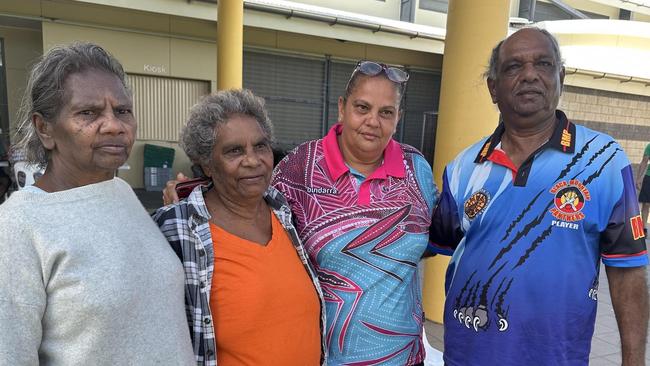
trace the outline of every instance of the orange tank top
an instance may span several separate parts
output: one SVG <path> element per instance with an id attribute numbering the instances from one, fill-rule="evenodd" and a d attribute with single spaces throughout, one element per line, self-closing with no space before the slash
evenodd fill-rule
<path id="1" fill-rule="evenodd" d="M 320 306 L 316 290 L 299 257 L 287 233 L 272 212 L 272 237 L 269 243 L 265 246 L 238 237 L 211 223 L 210 225 L 214 248 L 214 267 L 210 297 L 210 309 L 214 321 L 218 366 L 245 365 L 319 365 L 321 352 Z"/>

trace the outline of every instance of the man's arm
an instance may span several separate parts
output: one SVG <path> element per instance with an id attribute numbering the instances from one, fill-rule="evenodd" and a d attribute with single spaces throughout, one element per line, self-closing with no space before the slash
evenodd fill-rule
<path id="1" fill-rule="evenodd" d="M 438 254 L 448 255 L 452 255 L 454 250 L 465 234 L 462 230 L 458 212 L 458 207 L 451 191 L 447 174 L 447 166 L 443 172 L 442 181 L 442 190 L 437 200 L 436 205 L 433 211 L 429 233 L 429 243 L 427 248 L 422 257 L 426 257 Z"/>
<path id="2" fill-rule="evenodd" d="M 618 267 L 606 266 L 606 271 L 609 283 L 611 298 L 618 325 L 622 350 L 622 366 L 645 365 L 645 352 L 648 322 L 648 291 L 646 273 L 646 267 Z"/>
<path id="3" fill-rule="evenodd" d="M 636 186 L 637 190 L 640 190 L 642 184 L 643 178 L 645 175 L 648 163 L 649 156 L 645 155 L 645 153 L 639 165 L 636 177 Z"/>

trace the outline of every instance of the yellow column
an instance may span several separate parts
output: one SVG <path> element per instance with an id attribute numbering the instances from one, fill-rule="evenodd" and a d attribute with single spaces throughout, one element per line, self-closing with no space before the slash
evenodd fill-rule
<path id="1" fill-rule="evenodd" d="M 487 87 L 482 77 L 492 49 L 496 43 L 507 35 L 510 6 L 510 0 L 449 0 L 442 74 L 438 123 L 436 137 L 434 167 L 434 176 L 441 190 L 441 180 L 444 168 L 458 153 L 471 144 L 488 135 L 494 130 L 498 121 L 498 112 L 491 102 Z M 449 257 L 437 256 L 426 260 L 424 277 L 423 304 L 426 316 L 430 320 L 442 323 L 444 304 L 444 280 Z"/>
<path id="2" fill-rule="evenodd" d="M 242 87 L 243 64 L 243 0 L 218 0 L 217 30 L 217 86 L 218 90 L 230 89 Z"/>

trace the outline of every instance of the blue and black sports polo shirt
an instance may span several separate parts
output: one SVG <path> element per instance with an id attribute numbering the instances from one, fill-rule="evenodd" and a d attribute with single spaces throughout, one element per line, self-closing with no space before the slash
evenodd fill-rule
<path id="1" fill-rule="evenodd" d="M 557 111 L 557 125 L 551 138 L 517 169 L 499 146 L 504 127 L 501 123 L 492 136 L 468 148 L 447 166 L 443 178 L 443 191 L 432 219 L 430 249 L 443 253 L 455 248 L 446 279 L 447 298 L 445 308 L 445 361 L 447 365 L 587 365 L 596 312 L 600 261 L 609 266 L 627 267 L 642 266 L 648 264 L 642 222 L 639 214 L 632 169 L 621 147 L 609 136 L 569 122 L 563 112 Z"/>

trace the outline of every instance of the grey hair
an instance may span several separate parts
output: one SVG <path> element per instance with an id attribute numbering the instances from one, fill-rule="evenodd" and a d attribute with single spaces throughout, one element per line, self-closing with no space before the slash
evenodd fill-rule
<path id="1" fill-rule="evenodd" d="M 239 115 L 249 116 L 255 119 L 268 139 L 273 142 L 273 127 L 265 107 L 265 102 L 263 98 L 256 96 L 248 89 L 232 89 L 218 92 L 205 97 L 198 103 L 191 108 L 188 119 L 180 134 L 180 145 L 192 162 L 208 165 L 212 162 L 212 155 L 215 143 L 218 138 L 219 128 L 227 123 L 232 116 Z"/>
<path id="2" fill-rule="evenodd" d="M 68 101 L 69 95 L 65 89 L 65 83 L 70 75 L 93 69 L 101 70 L 116 76 L 121 82 L 127 92 L 129 91 L 126 81 L 125 73 L 119 61 L 101 47 L 95 44 L 82 42 L 76 42 L 72 44 L 57 46 L 51 49 L 32 67 L 26 89 L 23 96 L 19 114 L 18 126 L 15 136 L 16 142 L 12 148 L 22 152 L 29 163 L 44 167 L 48 162 L 50 153 L 43 145 L 36 131 L 32 118 L 34 114 L 39 113 L 49 123 L 55 123 L 62 108 Z"/>
<path id="3" fill-rule="evenodd" d="M 492 50 L 488 65 L 483 75 L 484 78 L 489 79 L 496 80 L 498 72 L 499 59 L 499 55 L 500 49 L 503 44 L 509 37 L 507 37 L 499 42 Z M 524 27 L 523 29 L 532 29 L 537 31 L 547 37 L 550 42 L 552 46 L 554 58 L 559 69 L 561 69 L 564 65 L 558 41 L 552 34 L 545 29 L 540 28 L 536 27 Z"/>

